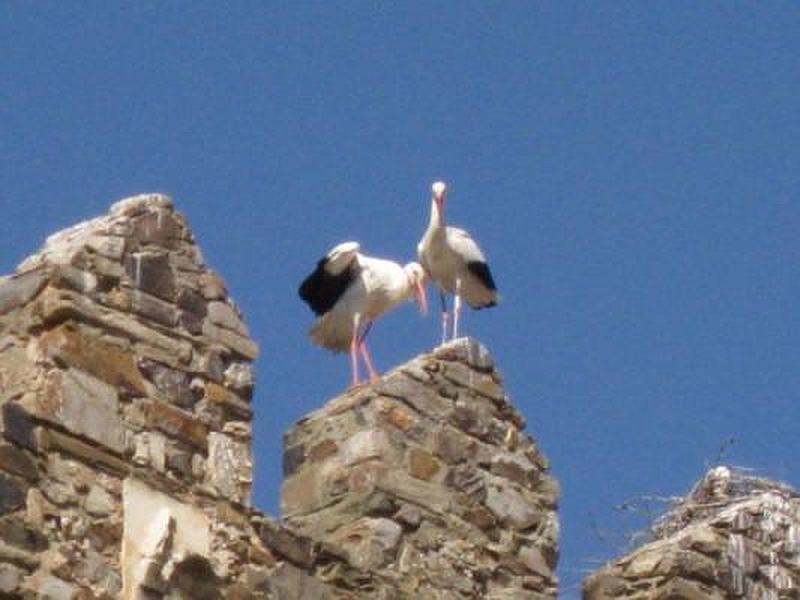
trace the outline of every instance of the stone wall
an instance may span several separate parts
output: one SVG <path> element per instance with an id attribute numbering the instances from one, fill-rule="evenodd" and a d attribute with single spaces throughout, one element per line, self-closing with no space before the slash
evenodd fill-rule
<path id="1" fill-rule="evenodd" d="M 760 478 L 724 466 L 711 469 L 695 487 L 651 527 L 652 540 L 595 572 L 584 581 L 583 591 L 585 600 L 722 600 L 727 599 L 772 600 L 800 598 L 800 498 L 796 492 L 784 484 Z"/>
<path id="2" fill-rule="evenodd" d="M 0 285 L 0 598 L 91 599 L 237 599 L 554 598 L 558 490 L 534 441 L 522 432 L 524 421 L 508 402 L 486 350 L 466 340 L 413 360 L 377 383 L 343 395 L 296 425 L 286 436 L 285 524 L 250 507 L 252 362 L 258 351 L 220 277 L 206 266 L 185 220 L 163 194 L 128 198 L 112 206 L 109 214 L 57 233 Z"/>
<path id="3" fill-rule="evenodd" d="M 23 262 L 14 275 L 0 279 L 0 408 L 2 431 L 0 446 L 0 598 L 79 598 L 361 598 L 386 584 L 319 549 L 315 543 L 249 507 L 252 480 L 251 445 L 252 360 L 258 351 L 220 277 L 206 267 L 184 219 L 164 195 L 145 195 L 115 203 L 109 215 L 80 224 L 50 237 L 42 250 Z"/>
<path id="4" fill-rule="evenodd" d="M 555 598 L 558 525 L 556 510 L 558 495 L 556 482 L 549 476 L 547 462 L 532 439 L 522 431 L 526 423 L 506 397 L 491 358 L 480 344 L 463 338 L 413 360 L 386 375 L 377 383 L 341 396 L 299 422 L 285 437 L 282 511 L 289 526 L 336 548 L 343 558 L 361 568 L 380 573 L 396 583 L 406 597 L 437 598 L 532 599 Z"/>

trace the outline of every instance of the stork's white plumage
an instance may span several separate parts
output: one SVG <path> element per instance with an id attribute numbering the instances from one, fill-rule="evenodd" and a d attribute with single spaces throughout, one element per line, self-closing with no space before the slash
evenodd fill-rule
<path id="1" fill-rule="evenodd" d="M 378 377 L 371 360 L 365 341 L 366 336 L 374 321 L 380 316 L 401 302 L 415 296 L 423 312 L 428 310 L 424 288 L 425 272 L 418 263 L 412 262 L 402 266 L 394 261 L 362 255 L 359 251 L 360 245 L 356 242 L 345 242 L 336 246 L 325 256 L 318 261 L 316 269 L 303 281 L 298 290 L 300 296 L 319 317 L 310 329 L 310 335 L 314 343 L 337 352 L 349 349 L 351 357 L 352 381 L 353 386 L 360 384 L 358 357 L 360 352 L 372 380 Z"/>
<path id="2" fill-rule="evenodd" d="M 418 245 L 418 258 L 429 277 L 436 283 L 440 290 L 442 305 L 442 343 L 447 340 L 448 315 L 445 292 L 454 293 L 452 338 L 457 337 L 462 297 L 472 308 L 479 309 L 494 306 L 499 300 L 498 292 L 486 259 L 478 245 L 466 231 L 445 225 L 444 208 L 446 185 L 439 181 L 432 185 L 431 213 L 428 227 Z"/>

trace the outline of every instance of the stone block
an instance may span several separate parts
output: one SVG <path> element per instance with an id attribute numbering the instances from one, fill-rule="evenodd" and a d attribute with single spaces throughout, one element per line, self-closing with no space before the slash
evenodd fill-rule
<path id="1" fill-rule="evenodd" d="M 0 516 L 21 508 L 25 505 L 27 492 L 27 485 L 20 481 L 7 475 L 0 473 Z"/>
<path id="2" fill-rule="evenodd" d="M 0 402 L 16 399 L 25 393 L 36 388 L 42 370 L 40 366 L 36 364 L 21 341 L 10 338 L 0 339 Z"/>
<path id="3" fill-rule="evenodd" d="M 284 448 L 282 464 L 284 478 L 292 476 L 306 460 L 304 444 L 299 444 L 297 445 Z"/>
<path id="4" fill-rule="evenodd" d="M 339 448 L 337 443 L 331 439 L 324 439 L 310 448 L 308 455 L 309 460 L 315 463 L 320 462 L 338 453 Z"/>
<path id="5" fill-rule="evenodd" d="M 116 388 L 88 374 L 70 367 L 67 371 L 52 371 L 48 373 L 44 388 L 38 393 L 27 398 L 23 405 L 38 418 L 59 424 L 74 433 L 88 438 L 118 453 L 122 453 L 124 446 L 123 432 Z"/>
<path id="6" fill-rule="evenodd" d="M 105 341 L 96 334 L 91 333 L 88 329 L 73 323 L 66 323 L 45 332 L 38 339 L 39 350 L 45 355 L 59 362 L 87 372 L 101 380 L 135 394 L 146 395 L 147 389 L 143 378 L 137 366 L 136 356 L 122 344 L 113 344 Z"/>
<path id="7" fill-rule="evenodd" d="M 42 600 L 78 600 L 79 588 L 75 585 L 53 576 L 47 575 L 38 583 L 38 597 Z"/>
<path id="8" fill-rule="evenodd" d="M 215 432 L 210 432 L 208 436 L 209 451 L 206 475 L 206 480 L 217 491 L 220 496 L 248 506 L 250 502 L 250 488 L 252 481 L 252 462 L 249 443 L 236 441 L 229 436 Z"/>
<path id="9" fill-rule="evenodd" d="M 198 281 L 200 288 L 200 292 L 203 298 L 207 300 L 219 300 L 223 299 L 227 296 L 227 292 L 225 284 L 222 278 L 215 271 L 209 270 L 200 274 Z"/>
<path id="10" fill-rule="evenodd" d="M 322 486 L 325 484 L 319 471 L 314 469 L 307 469 L 283 480 L 281 498 L 281 512 L 284 517 L 304 513 L 319 506 L 323 500 Z"/>
<path id="11" fill-rule="evenodd" d="M 34 481 L 39 478 L 39 473 L 36 464 L 32 458 L 27 454 L 13 445 L 7 444 L 0 444 L 0 470 L 14 475 L 18 475 L 29 481 Z"/>
<path id="12" fill-rule="evenodd" d="M 11 564 L 5 563 L 0 565 L 0 594 L 16 595 L 20 588 L 23 579 L 27 574 L 25 571 Z"/>
<path id="13" fill-rule="evenodd" d="M 491 459 L 491 472 L 499 476 L 506 478 L 530 489 L 534 487 L 537 482 L 540 470 L 525 457 L 520 455 L 506 452 L 502 452 L 494 455 Z"/>
<path id="14" fill-rule="evenodd" d="M 148 293 L 138 290 L 131 291 L 130 308 L 134 313 L 167 327 L 174 327 L 178 322 L 179 311 L 173 304 Z"/>
<path id="15" fill-rule="evenodd" d="M 0 315 L 5 314 L 12 310 L 25 304 L 37 295 L 45 285 L 49 276 L 45 270 L 41 269 L 30 271 L 0 281 Z"/>
<path id="16" fill-rule="evenodd" d="M 402 534 L 402 527 L 392 520 L 384 518 L 373 518 L 365 517 L 341 528 L 329 537 L 329 542 L 343 550 L 351 563 L 359 569 L 373 569 L 381 567 L 394 559 Z"/>
<path id="17" fill-rule="evenodd" d="M 344 440 L 341 445 L 342 451 L 342 456 L 345 464 L 351 465 L 368 460 L 378 458 L 386 458 L 391 455 L 392 451 L 388 435 L 382 430 L 376 428 L 357 432 L 348 439 Z"/>
<path id="18" fill-rule="evenodd" d="M 236 394 L 230 391 L 225 387 L 213 382 L 207 382 L 204 386 L 204 397 L 212 403 L 221 406 L 228 414 L 233 415 L 249 421 L 252 415 L 252 410 L 249 404 Z"/>
<path id="19" fill-rule="evenodd" d="M 176 301 L 178 307 L 187 312 L 192 314 L 201 320 L 205 317 L 208 311 L 207 303 L 203 296 L 193 289 L 185 287 L 179 290 Z"/>
<path id="20" fill-rule="evenodd" d="M 116 217 L 129 217 L 144 213 L 149 210 L 158 209 L 169 209 L 173 208 L 173 201 L 168 195 L 157 193 L 149 193 L 132 196 L 122 199 L 111 205 L 109 214 Z"/>
<path id="21" fill-rule="evenodd" d="M 244 336 L 248 336 L 247 330 L 236 310 L 227 302 L 215 301 L 210 301 L 207 306 L 207 317 L 210 322 L 221 327 L 234 331 Z"/>
<path id="22" fill-rule="evenodd" d="M 146 406 L 146 418 L 148 426 L 159 430 L 197 448 L 204 450 L 208 448 L 208 428 L 206 424 L 184 411 L 157 400 L 150 400 Z"/>
<path id="23" fill-rule="evenodd" d="M 215 344 L 225 346 L 235 353 L 248 360 L 254 360 L 258 354 L 258 345 L 248 337 L 218 326 L 206 319 L 203 323 L 202 330 L 202 335 Z"/>
<path id="24" fill-rule="evenodd" d="M 314 556 L 314 546 L 309 538 L 294 533 L 289 529 L 269 519 L 264 519 L 260 525 L 259 536 L 267 548 L 288 559 L 295 564 L 307 569 L 313 564 Z"/>
<path id="25" fill-rule="evenodd" d="M 172 249 L 176 247 L 176 243 L 180 235 L 180 226 L 175 220 L 171 211 L 164 208 L 158 208 L 149 210 L 131 220 L 132 230 L 130 236 L 132 241 L 138 246 L 155 245 Z"/>
<path id="26" fill-rule="evenodd" d="M 108 235 L 88 235 L 85 239 L 85 245 L 100 255 L 115 261 L 120 261 L 124 253 L 126 238 L 120 236 Z"/>
<path id="27" fill-rule="evenodd" d="M 19 514 L 10 514 L 0 520 L 0 539 L 7 544 L 25 552 L 36 553 L 41 552 L 47 549 L 49 545 L 49 541 L 47 536 L 42 529 L 33 523 L 27 523 L 26 520 L 21 519 Z M 29 497 L 33 491 L 37 488 L 31 488 L 28 492 Z"/>
<path id="28" fill-rule="evenodd" d="M 97 517 L 103 517 L 108 515 L 116 510 L 118 504 L 117 500 L 99 485 L 93 484 L 90 488 L 88 494 L 86 495 L 84 507 L 89 515 Z"/>
<path id="29" fill-rule="evenodd" d="M 156 388 L 163 398 L 183 408 L 191 408 L 198 399 L 191 387 L 191 379 L 189 374 L 184 371 L 176 369 L 156 361 L 142 358 L 138 360 L 138 365 L 141 372 Z"/>
<path id="30" fill-rule="evenodd" d="M 491 372 L 494 368 L 494 362 L 488 350 L 483 344 L 472 338 L 465 337 L 457 339 L 440 346 L 434 351 L 433 356 L 437 359 L 445 361 L 460 361 L 480 371 Z"/>
<path id="31" fill-rule="evenodd" d="M 409 451 L 408 464 L 409 473 L 413 477 L 427 481 L 431 480 L 440 470 L 441 466 L 429 452 L 420 448 L 413 448 Z"/>
<path id="32" fill-rule="evenodd" d="M 510 526 L 518 530 L 525 530 L 539 523 L 544 515 L 542 509 L 534 503 L 528 500 L 520 493 L 515 490 L 510 486 L 495 483 L 487 486 L 486 505 L 502 524 Z"/>
<path id="33" fill-rule="evenodd" d="M 135 289 L 143 291 L 168 301 L 174 300 L 176 289 L 174 277 L 168 254 L 163 252 L 139 252 L 128 255 L 125 265 L 126 273 L 131 280 Z"/>
<path id="34" fill-rule="evenodd" d="M 435 430 L 433 448 L 436 455 L 446 462 L 452 464 L 464 462 L 475 458 L 478 452 L 478 442 L 474 439 L 457 429 L 449 426 L 445 426 Z"/>
<path id="35" fill-rule="evenodd" d="M 278 600 L 304 600 L 308 599 L 331 600 L 340 596 L 337 591 L 294 566 L 288 563 L 283 563 L 276 568 L 267 581 L 267 587 L 270 593 L 269 597 Z"/>
<path id="36" fill-rule="evenodd" d="M 51 284 L 60 287 L 66 287 L 85 294 L 92 294 L 97 289 L 98 283 L 98 278 L 94 273 L 68 265 L 60 265 L 53 269 L 50 279 Z"/>
<path id="37" fill-rule="evenodd" d="M 119 474 L 127 474 L 131 469 L 131 465 L 123 459 L 103 450 L 97 446 L 86 443 L 72 436 L 51 429 L 42 432 L 42 447 L 51 450 L 59 451 L 76 457 L 90 464 L 97 465 Z"/>

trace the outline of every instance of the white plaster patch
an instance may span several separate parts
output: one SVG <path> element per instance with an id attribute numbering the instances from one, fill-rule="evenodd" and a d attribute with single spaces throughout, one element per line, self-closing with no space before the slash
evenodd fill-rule
<path id="1" fill-rule="evenodd" d="M 130 477 L 124 481 L 123 494 L 124 525 L 122 553 L 123 598 L 137 598 L 141 584 L 147 582 L 151 587 L 157 586 L 160 579 L 166 579 L 174 566 L 191 553 L 208 558 L 210 551 L 210 523 L 206 514 L 194 506 L 182 503 L 134 478 Z"/>

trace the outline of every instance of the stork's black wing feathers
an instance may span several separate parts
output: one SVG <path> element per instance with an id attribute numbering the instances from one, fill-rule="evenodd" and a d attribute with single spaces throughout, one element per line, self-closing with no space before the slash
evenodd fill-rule
<path id="1" fill-rule="evenodd" d="M 330 259 L 326 256 L 319 260 L 316 268 L 300 285 L 298 291 L 299 297 L 309 305 L 316 315 L 322 315 L 332 309 L 339 299 L 345 292 L 355 277 L 357 266 L 355 261 L 340 273 L 335 275 L 328 272 L 325 268 Z"/>
<path id="2" fill-rule="evenodd" d="M 497 288 L 488 265 L 486 262 L 478 261 L 471 261 L 467 263 L 467 267 L 471 273 L 477 277 L 489 290 L 496 292 Z M 484 308 L 494 306 L 496 302 L 492 302 L 488 304 L 480 306 L 476 306 L 473 308 Z"/>

